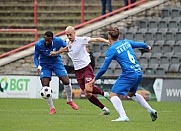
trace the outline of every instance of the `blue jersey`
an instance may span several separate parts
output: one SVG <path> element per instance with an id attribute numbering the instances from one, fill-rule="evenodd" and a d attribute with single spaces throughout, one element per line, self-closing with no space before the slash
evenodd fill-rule
<path id="1" fill-rule="evenodd" d="M 45 42 L 44 39 L 45 38 L 43 38 L 36 43 L 35 47 L 34 58 L 34 62 L 37 67 L 40 65 L 43 66 L 41 65 L 47 64 L 45 65 L 50 65 L 58 63 L 62 63 L 62 59 L 60 55 L 59 54 L 55 56 L 54 57 L 50 56 L 50 52 L 53 51 L 58 51 L 61 47 L 65 47 L 67 45 L 66 42 L 64 42 L 61 38 L 57 37 L 53 37 L 52 45 L 50 47 L 46 47 L 44 43 Z"/>
<path id="2" fill-rule="evenodd" d="M 141 72 L 141 68 L 138 62 L 135 54 L 133 48 L 141 48 L 148 49 L 149 47 L 149 46 L 142 42 L 136 42 L 129 40 L 119 40 L 112 44 L 110 48 L 106 51 L 106 54 L 104 62 L 96 76 L 96 80 L 97 79 L 103 75 L 106 71 L 110 64 L 112 60 L 116 60 L 118 62 L 122 69 L 122 74 L 128 74 L 137 72 Z"/>

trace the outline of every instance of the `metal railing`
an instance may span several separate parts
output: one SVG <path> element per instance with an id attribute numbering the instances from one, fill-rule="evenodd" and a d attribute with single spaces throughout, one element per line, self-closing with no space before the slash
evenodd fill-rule
<path id="1" fill-rule="evenodd" d="M 73 27 L 76 29 L 83 27 L 86 25 L 90 24 L 105 18 L 114 14 L 116 14 L 127 9 L 131 9 L 130 8 L 140 4 L 146 2 L 146 0 L 142 0 L 138 1 L 134 3 L 127 6 L 125 6 L 121 8 L 106 14 L 90 20 L 85 22 L 83 22 L 85 20 L 82 18 L 81 22 L 82 21 L 83 23 L 80 24 Z M 2 58 L 11 54 L 25 49 L 35 45 L 36 44 L 36 40 L 35 42 L 31 43 L 16 49 L 12 50 L 1 55 L 0 54 L 0 58 Z M 56 34 L 55 35 L 55 36 L 59 36 L 65 34 L 65 31 L 61 31 L 63 32 L 60 32 Z M 84 8 L 82 8 L 82 14 L 83 12 L 82 16 L 83 18 L 84 16 Z M 34 15 L 34 22 L 37 23 L 37 19 Z M 37 7 L 37 4 L 36 0 L 34 0 L 35 1 L 34 3 Z M 34 11 L 37 11 L 36 7 L 34 7 Z M 84 0 L 81 1 L 84 2 Z M 35 12 L 34 14 L 36 14 Z M 83 7 L 83 4 L 82 5 Z"/>
<path id="2" fill-rule="evenodd" d="M 38 30 L 36 29 L 0 29 L 0 32 L 34 32 L 35 37 L 34 35 L 34 41 L 37 41 L 38 39 Z M 23 50 L 30 47 L 31 46 L 32 46 L 37 42 L 32 42 L 34 43 L 31 43 L 16 49 L 10 51 L 2 54 L 1 56 L 0 54 L 0 58 L 7 56 L 15 52 L 17 52 L 21 50 Z"/>

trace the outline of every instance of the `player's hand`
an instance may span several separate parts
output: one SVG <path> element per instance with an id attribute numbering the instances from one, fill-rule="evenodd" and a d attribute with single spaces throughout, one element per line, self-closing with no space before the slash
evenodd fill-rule
<path id="1" fill-rule="evenodd" d="M 104 39 L 104 43 L 108 44 L 106 45 L 111 45 L 110 41 L 106 39 Z"/>
<path id="2" fill-rule="evenodd" d="M 50 56 L 56 56 L 57 54 L 57 52 L 51 51 L 50 54 Z"/>
<path id="3" fill-rule="evenodd" d="M 109 45 L 111 45 L 110 41 L 108 39 L 106 43 Z"/>
<path id="4" fill-rule="evenodd" d="M 38 69 L 37 68 L 38 74 L 39 75 L 40 75 L 40 71 L 42 70 Z"/>
<path id="5" fill-rule="evenodd" d="M 68 52 L 69 50 L 70 47 L 71 49 L 71 45 L 69 45 L 65 47 L 61 50 L 64 52 Z"/>
<path id="6" fill-rule="evenodd" d="M 39 65 L 37 69 L 38 73 L 39 76 L 42 68 L 42 67 Z"/>
<path id="7" fill-rule="evenodd" d="M 149 52 L 150 52 L 152 48 L 151 47 L 150 45 L 148 49 L 145 49 Z"/>
<path id="8" fill-rule="evenodd" d="M 95 78 L 93 79 L 91 79 L 93 80 L 89 82 L 89 84 L 94 85 L 94 84 L 96 80 Z"/>

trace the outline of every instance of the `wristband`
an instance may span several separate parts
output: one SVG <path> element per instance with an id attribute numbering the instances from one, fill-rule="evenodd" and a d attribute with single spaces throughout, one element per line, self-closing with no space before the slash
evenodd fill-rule
<path id="1" fill-rule="evenodd" d="M 38 68 L 40 70 L 43 68 L 39 65 Z"/>

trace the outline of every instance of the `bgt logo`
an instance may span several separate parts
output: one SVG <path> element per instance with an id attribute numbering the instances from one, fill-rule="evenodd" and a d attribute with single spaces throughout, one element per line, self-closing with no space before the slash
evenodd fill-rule
<path id="1" fill-rule="evenodd" d="M 0 92 L 4 92 L 4 90 L 7 90 L 8 86 L 7 78 L 5 77 L 1 79 L 0 82 Z"/>
<path id="2" fill-rule="evenodd" d="M 16 91 L 14 90 L 19 91 L 23 91 L 21 90 L 27 91 L 29 86 L 30 79 L 16 78 L 11 78 L 7 79 L 6 77 L 2 77 L 0 80 L 0 92 L 3 92 L 8 89 L 10 91 Z"/>

